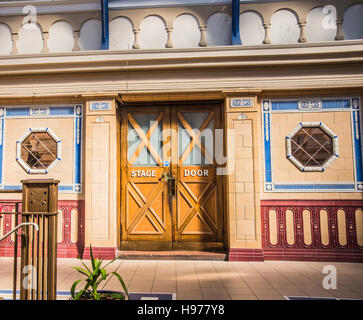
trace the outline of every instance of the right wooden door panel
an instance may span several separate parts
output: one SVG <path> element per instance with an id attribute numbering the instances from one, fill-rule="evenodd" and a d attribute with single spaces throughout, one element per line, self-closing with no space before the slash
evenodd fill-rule
<path id="1" fill-rule="evenodd" d="M 173 218 L 175 247 L 182 248 L 192 248 L 201 249 L 211 247 L 223 247 L 224 243 L 223 224 L 223 208 L 222 179 L 216 175 L 216 165 L 214 157 L 215 135 L 215 129 L 220 128 L 219 107 L 200 108 L 194 107 L 175 107 L 172 112 L 172 122 L 179 135 L 174 156 L 178 160 L 173 162 L 173 175 L 176 176 L 177 183 Z"/>

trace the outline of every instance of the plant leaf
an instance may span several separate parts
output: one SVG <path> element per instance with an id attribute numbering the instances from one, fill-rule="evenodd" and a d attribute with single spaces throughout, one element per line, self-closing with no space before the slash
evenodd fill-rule
<path id="1" fill-rule="evenodd" d="M 75 297 L 74 300 L 80 300 L 80 298 L 81 298 L 83 294 L 86 290 L 83 289 L 79 291 Z"/>
<path id="2" fill-rule="evenodd" d="M 92 272 L 91 271 L 83 261 L 81 259 L 81 262 L 83 265 L 91 275 Z"/>
<path id="3" fill-rule="evenodd" d="M 90 254 L 93 271 L 95 268 L 95 260 L 93 256 L 93 253 L 92 246 L 90 243 Z"/>
<path id="4" fill-rule="evenodd" d="M 79 280 L 78 280 L 74 282 L 71 288 L 71 294 L 72 298 L 75 298 L 75 291 L 76 287 L 78 284 L 79 283 L 84 280 L 81 280 L 83 279 Z"/>
<path id="5" fill-rule="evenodd" d="M 106 270 L 104 269 L 100 269 L 102 275 L 102 279 L 105 280 L 106 280 L 107 274 Z"/>
<path id="6" fill-rule="evenodd" d="M 108 293 L 106 294 L 116 299 L 121 300 L 125 300 L 125 295 L 121 293 L 111 292 L 113 293 Z"/>
<path id="7" fill-rule="evenodd" d="M 73 268 L 82 274 L 88 277 L 92 276 L 91 275 L 91 273 L 84 269 L 77 267 L 73 267 Z"/>
<path id="8" fill-rule="evenodd" d="M 121 284 L 128 298 L 129 300 L 130 298 L 130 297 L 126 286 L 121 276 L 116 272 L 112 272 L 112 274 L 113 274 L 117 277 Z"/>

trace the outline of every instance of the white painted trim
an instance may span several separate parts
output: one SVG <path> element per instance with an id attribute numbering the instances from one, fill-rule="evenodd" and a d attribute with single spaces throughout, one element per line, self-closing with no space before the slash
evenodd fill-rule
<path id="1" fill-rule="evenodd" d="M 101 10 L 101 6 L 99 1 L 92 3 L 80 3 L 74 4 L 76 3 L 60 4 L 55 4 L 53 0 L 51 4 L 49 4 L 39 1 L 27 1 L 25 2 L 23 1 L 18 3 L 12 2 L 6 2 L 0 3 L 1 12 L 0 16 L 13 15 L 18 15 L 23 16 L 23 7 L 26 5 L 34 5 L 36 8 L 38 14 L 46 14 L 64 12 L 78 12 L 93 11 L 97 11 Z"/>
<path id="2" fill-rule="evenodd" d="M 58 154 L 58 151 L 60 154 L 61 150 L 61 141 L 56 135 L 50 128 L 42 127 L 38 127 L 40 128 L 30 128 L 22 135 L 20 139 L 17 140 L 16 145 L 16 160 L 23 169 L 29 174 L 46 174 L 60 161 L 61 155 Z M 21 155 L 21 143 L 32 133 L 48 133 L 51 137 L 56 143 L 57 149 L 57 159 L 56 159 L 45 169 L 34 169 L 30 168 L 30 166 L 22 160 Z"/>
<path id="3" fill-rule="evenodd" d="M 297 167 L 300 171 L 305 172 L 321 172 L 327 169 L 339 155 L 338 152 L 338 139 L 337 135 L 322 122 L 301 122 L 293 129 L 285 139 L 286 143 L 286 153 L 287 159 Z M 298 131 L 304 127 L 307 128 L 315 127 L 319 127 L 332 139 L 333 147 L 333 155 L 321 166 L 305 166 L 297 159 L 292 155 L 291 150 L 292 150 L 291 143 L 292 138 Z"/>
<path id="4" fill-rule="evenodd" d="M 23 15 L 23 7 L 27 5 L 32 5 L 36 7 L 38 13 L 44 14 L 49 13 L 68 12 L 97 11 L 101 10 L 100 0 L 79 0 L 75 1 L 65 0 L 37 0 L 35 1 L 8 1 L 0 2 L 1 15 Z M 208 5 L 231 5 L 231 0 L 157 0 L 153 1 L 147 0 L 109 0 L 109 7 L 111 10 L 124 9 L 145 8 L 166 7 L 185 6 Z M 268 2 L 281 2 L 281 0 L 241 0 L 241 4 L 259 3 Z M 287 1 L 294 1 L 292 0 L 284 0 Z"/>

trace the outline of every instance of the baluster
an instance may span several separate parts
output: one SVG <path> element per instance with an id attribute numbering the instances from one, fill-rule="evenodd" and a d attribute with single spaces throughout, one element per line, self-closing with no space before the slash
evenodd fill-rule
<path id="1" fill-rule="evenodd" d="M 337 19 L 337 33 L 335 39 L 335 40 L 339 41 L 344 40 L 343 26 L 344 19 Z"/>
<path id="2" fill-rule="evenodd" d="M 12 34 L 12 39 L 13 45 L 11 54 L 17 54 L 19 53 L 17 48 L 17 44 L 19 37 L 20 36 L 16 33 L 17 34 Z"/>
<path id="3" fill-rule="evenodd" d="M 270 35 L 271 27 L 271 23 L 269 22 L 267 22 L 263 24 L 263 26 L 265 30 L 265 37 L 263 41 L 263 44 L 271 44 L 271 33 Z"/>
<path id="4" fill-rule="evenodd" d="M 201 38 L 199 44 L 200 47 L 207 47 L 206 34 L 207 26 L 203 25 L 201 25 L 200 24 L 199 29 L 201 33 Z"/>
<path id="5" fill-rule="evenodd" d="M 166 27 L 167 35 L 167 39 L 166 48 L 173 48 L 172 33 L 173 35 L 173 27 L 169 26 L 171 27 Z"/>
<path id="6" fill-rule="evenodd" d="M 49 32 L 43 32 L 43 44 L 42 53 L 49 53 L 48 43 L 49 37 Z"/>
<path id="7" fill-rule="evenodd" d="M 298 42 L 302 43 L 306 43 L 307 42 L 306 29 L 306 24 L 307 24 L 306 20 L 300 20 L 298 23 L 298 24 L 300 28 L 300 36 Z"/>
<path id="8" fill-rule="evenodd" d="M 79 42 L 80 36 L 80 31 L 76 30 L 77 31 L 73 31 L 74 43 L 74 45 L 72 51 L 78 51 L 82 50 L 80 48 Z"/>
<path id="9" fill-rule="evenodd" d="M 139 36 L 139 34 L 141 30 L 140 28 L 135 28 L 133 29 L 134 35 L 134 40 L 133 49 L 140 49 Z"/>

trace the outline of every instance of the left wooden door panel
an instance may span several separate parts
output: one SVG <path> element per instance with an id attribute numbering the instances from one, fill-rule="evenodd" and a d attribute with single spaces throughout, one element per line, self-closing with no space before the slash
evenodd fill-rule
<path id="1" fill-rule="evenodd" d="M 170 211 L 168 205 L 167 188 L 163 177 L 167 170 L 163 165 L 163 130 L 168 124 L 168 120 L 164 112 L 164 108 L 151 108 L 146 111 L 134 108 L 123 111 L 123 142 L 121 147 L 128 152 L 123 152 L 122 181 L 124 201 L 122 219 L 121 249 L 147 250 L 158 249 L 171 249 L 171 240 L 172 242 Z"/>

